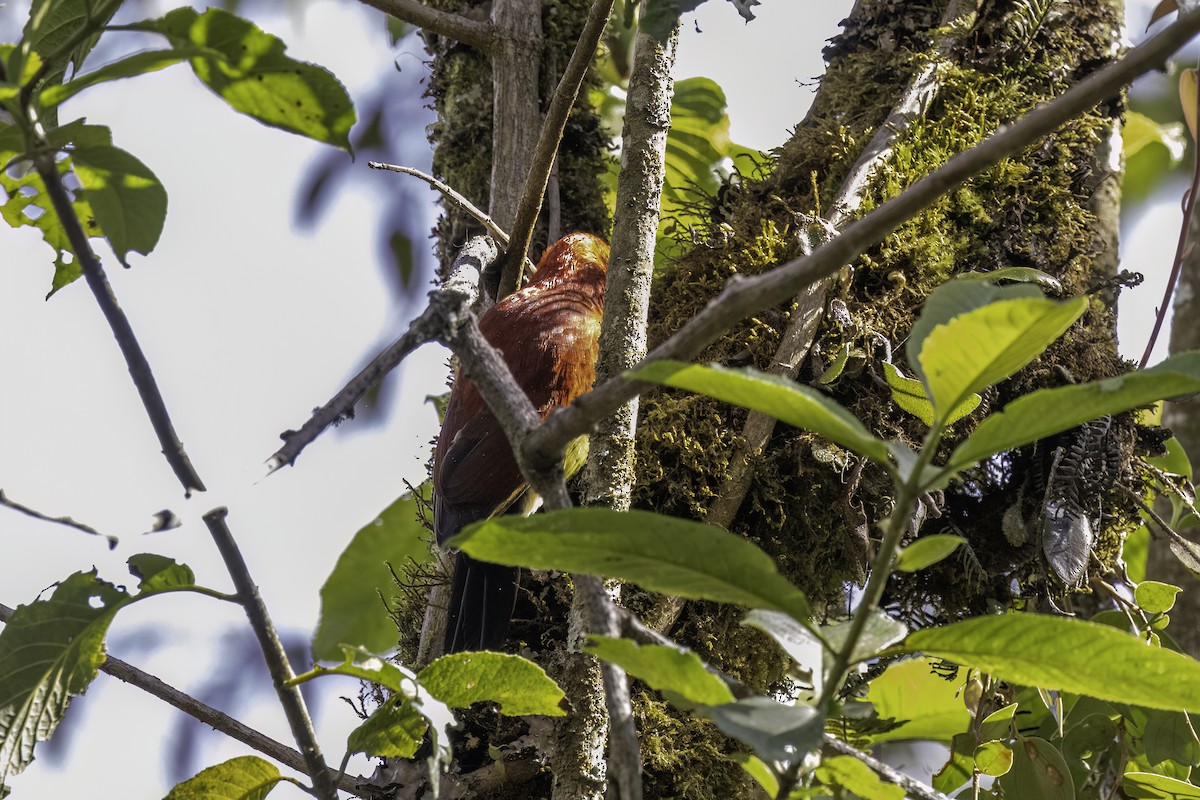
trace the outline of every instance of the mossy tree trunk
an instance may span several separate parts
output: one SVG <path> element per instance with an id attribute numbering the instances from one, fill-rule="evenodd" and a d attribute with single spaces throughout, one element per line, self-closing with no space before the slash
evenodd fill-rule
<path id="1" fill-rule="evenodd" d="M 807 217 L 825 214 L 850 168 L 917 74 L 936 60 L 936 93 L 877 167 L 856 213 L 865 213 L 957 153 L 1108 63 L 1117 55 L 1123 12 L 1119 0 L 1082 4 L 1020 0 L 985 2 L 956 29 L 938 31 L 947 3 L 861 0 L 826 51 L 828 68 L 814 105 L 764 173 L 729 185 L 712 201 L 710 223 L 688 253 L 658 278 L 651 306 L 651 344 L 675 331 L 736 275 L 766 271 L 800 253 Z M 1115 271 L 1118 168 L 1112 158 L 1123 104 L 1114 101 L 1070 122 L 1042 142 L 958 188 L 845 269 L 821 297 L 824 317 L 795 377 L 812 384 L 843 354 L 846 366 L 820 386 L 881 435 L 919 445 L 924 426 L 894 406 L 880 364 L 889 359 L 910 375 L 901 347 L 927 292 L 954 274 L 1013 266 L 1035 267 L 1059 280 L 1068 295 L 1098 289 Z M 861 579 L 877 522 L 889 513 L 892 487 L 883 473 L 817 437 L 780 426 L 763 449 L 748 454 L 753 477 L 728 526 L 758 543 L 830 618 L 845 612 L 846 587 Z M 891 586 L 888 608 L 914 626 L 984 611 L 992 604 L 1070 605 L 1075 590 L 1051 574 L 1027 525 L 1001 525 L 1038 517 L 1054 443 L 1050 441 L 999 459 L 942 498 L 925 531 L 953 530 L 969 539 L 958 557 Z M 746 414 L 701 397 L 655 391 L 642 398 L 634 505 L 678 516 L 704 519 L 723 490 Z M 433 41 L 434 69 L 430 89 L 440 116 L 432 131 L 438 175 L 477 203 L 488 197 L 489 152 L 478 144 L 491 138 L 488 60 L 457 44 Z M 644 693 L 638 699 L 648 797 L 721 798 L 752 796 L 743 771 L 726 756 L 737 748 L 712 728 Z M 741 610 L 694 602 L 665 614 L 663 598 L 632 594 L 628 603 L 709 662 L 760 691 L 785 687 L 785 658 L 763 635 L 740 624 Z M 1112 290 L 1095 292 L 1086 317 L 1044 356 L 984 398 L 992 409 L 1036 388 L 1111 376 L 1127 370 L 1116 349 Z M 578 107 L 560 151 L 558 194 L 563 229 L 609 234 L 602 203 L 603 137 L 592 109 Z M 702 360 L 769 368 L 794 306 L 785 304 L 748 320 L 707 351 Z M 512 634 L 549 663 L 564 637 L 564 587 L 552 581 L 528 591 Z M 543 1 L 542 85 L 553 86 L 547 71 L 565 63 L 587 6 L 578 0 Z M 1095 548 L 1098 564 L 1115 566 L 1122 536 L 1136 523 L 1134 510 L 1114 492 Z M 546 776 L 510 768 L 510 777 L 478 797 L 546 796 Z M 521 723 L 500 721 L 494 714 L 474 721 L 479 742 L 499 746 L 531 732 Z M 462 240 L 471 224 L 448 212 L 437 230 L 443 261 Z M 1131 419 L 1117 418 L 1110 429 L 1126 463 L 1139 438 Z M 438 0 L 437 6 L 464 13 L 485 6 L 476 0 Z"/>

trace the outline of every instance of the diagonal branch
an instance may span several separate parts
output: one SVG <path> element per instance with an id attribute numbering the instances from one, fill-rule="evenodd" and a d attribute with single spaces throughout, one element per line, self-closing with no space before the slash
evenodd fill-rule
<path id="1" fill-rule="evenodd" d="M 46 189 L 56 213 L 63 225 L 73 252 L 79 263 L 85 279 L 114 335 L 167 461 L 188 495 L 193 491 L 204 491 L 204 485 L 190 461 L 174 428 L 150 366 L 127 318 L 117 301 L 103 268 L 95 254 L 59 175 L 53 154 L 46 151 L 34 157 L 34 165 Z"/>
<path id="2" fill-rule="evenodd" d="M 613 5 L 613 0 L 594 0 L 579 39 L 547 110 L 512 228 L 513 243 L 509 246 L 501 262 L 501 278 L 497 297 L 504 297 L 519 288 L 536 220 L 540 210 L 554 162 L 567 120 L 602 36 Z"/>
<path id="3" fill-rule="evenodd" d="M 978 145 L 951 158 L 948 162 L 869 214 L 850 224 L 842 233 L 809 255 L 786 263 L 772 271 L 753 277 L 734 276 L 715 300 L 647 356 L 643 363 L 669 358 L 690 360 L 737 322 L 762 309 L 792 298 L 800 289 L 833 274 L 845 264 L 968 179 L 1024 149 L 1069 120 L 1113 96 L 1134 79 L 1161 66 L 1166 59 L 1200 31 L 1200 9 L 1182 14 L 1176 22 L 1136 47 L 1119 60 L 1094 73 L 1052 101 L 1039 106 L 1015 123 L 1000 128 Z M 522 443 L 528 462 L 537 469 L 553 462 L 574 437 L 582 434 L 644 388 L 643 384 L 624 377 L 613 378 L 554 414 Z"/>
<path id="4" fill-rule="evenodd" d="M 494 47 L 494 30 L 491 24 L 474 20 L 461 15 L 445 12 L 432 8 L 417 0 L 360 0 L 365 4 L 382 11 L 403 22 L 408 23 L 429 32 L 473 47 L 485 53 L 491 53 Z"/>

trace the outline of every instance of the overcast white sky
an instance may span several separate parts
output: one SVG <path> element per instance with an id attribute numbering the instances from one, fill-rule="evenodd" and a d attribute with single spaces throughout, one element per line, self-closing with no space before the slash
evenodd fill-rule
<path id="1" fill-rule="evenodd" d="M 218 504 L 230 507 L 230 523 L 279 627 L 306 637 L 318 618 L 317 591 L 351 535 L 401 492 L 404 480 L 421 481 L 435 417 L 422 398 L 445 385 L 444 353 L 428 346 L 404 366 L 400 396 L 383 427 L 344 426 L 311 446 L 294 467 L 254 484 L 281 431 L 297 426 L 336 390 L 384 335 L 404 328 L 378 267 L 374 233 L 378 196 L 343 192 L 313 233 L 293 229 L 296 188 L 319 147 L 231 113 L 180 65 L 154 74 L 92 90 L 69 102 L 63 114 L 112 126 L 115 141 L 153 167 L 171 196 L 166 231 L 156 251 L 125 272 L 102 250 L 116 291 L 142 341 L 182 438 L 211 491 L 185 501 L 161 454 L 111 336 L 82 280 L 42 303 L 50 282 L 51 253 L 33 231 L 0 229 L 0 487 L 12 498 L 51 514 L 70 514 L 122 539 L 114 553 L 92 538 L 0 509 L 0 602 L 17 606 L 72 572 L 97 567 L 107 580 L 126 581 L 124 560 L 149 549 L 191 564 L 201 582 L 222 589 L 229 585 L 199 516 Z M 851 2 L 774 2 L 756 7 L 760 19 L 747 27 L 726 3 L 710 2 L 686 20 L 676 77 L 707 75 L 726 88 L 736 142 L 764 149 L 781 142 L 809 105 L 811 90 L 799 84 L 822 73 L 820 50 Z M 159 749 L 177 714 L 139 691 L 102 676 L 69 716 L 85 716 L 64 764 L 56 766 L 41 758 L 13 782 L 17 799 L 76 796 L 147 798 L 164 796 L 171 784 Z M 113 629 L 112 652 L 187 690 L 211 674 L 261 669 L 260 661 L 223 662 L 220 636 L 246 625 L 238 608 L 197 597 L 171 596 L 121 612 Z M 310 4 L 299 29 L 287 15 L 253 19 L 288 42 L 290 54 L 329 67 L 357 94 L 399 58 L 388 46 L 379 16 L 352 2 L 321 1 Z M 1126 245 L 1144 271 L 1169 262 L 1179 211 L 1174 197 Z M 355 720 L 333 692 L 321 704 L 319 727 L 326 753 L 336 763 Z M 250 724 L 290 744 L 280 711 L 270 697 L 236 713 Z M 246 748 L 211 733 L 203 743 L 203 765 L 247 752 Z M 186 523 L 174 532 L 142 537 L 153 512 L 172 508 Z M 399 48 L 404 69 L 419 69 L 420 46 L 408 40 Z M 1153 308 L 1162 287 L 1150 276 L 1141 305 Z M 153 647 L 143 647 L 131 636 L 151 629 L 159 634 Z M 0 14 L 24 13 L 25 3 L 16 2 Z M 367 170 L 365 163 L 346 160 L 345 170 Z"/>

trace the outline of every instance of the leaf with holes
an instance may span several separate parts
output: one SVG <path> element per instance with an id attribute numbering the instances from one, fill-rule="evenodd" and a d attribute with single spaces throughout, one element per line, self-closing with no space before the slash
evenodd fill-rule
<path id="1" fill-rule="evenodd" d="M 0 633 L 0 786 L 31 763 L 36 742 L 48 739 L 60 723 L 72 698 L 85 692 L 106 658 L 104 636 L 118 610 L 133 602 L 155 594 L 189 589 L 195 585 L 190 569 L 162 556 L 140 555 L 129 559 L 131 570 L 141 580 L 138 594 L 134 595 L 97 577 L 95 570 L 73 574 L 56 587 L 50 598 L 17 607 Z"/>

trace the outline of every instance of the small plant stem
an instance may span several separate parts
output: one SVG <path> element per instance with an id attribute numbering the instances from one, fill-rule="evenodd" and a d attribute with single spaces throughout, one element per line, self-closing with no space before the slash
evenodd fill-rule
<path id="1" fill-rule="evenodd" d="M 244 609 L 261 647 L 266 664 L 295 740 L 300 746 L 306 771 L 313 780 L 316 796 L 325 800 L 335 800 L 337 793 L 335 782 L 324 761 L 305 703 L 298 687 L 287 685 L 295 676 L 257 587 L 250 575 L 243 557 L 226 523 L 227 511 L 223 506 L 206 513 L 203 518 L 232 578 Z"/>

